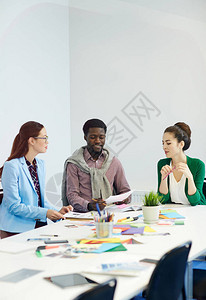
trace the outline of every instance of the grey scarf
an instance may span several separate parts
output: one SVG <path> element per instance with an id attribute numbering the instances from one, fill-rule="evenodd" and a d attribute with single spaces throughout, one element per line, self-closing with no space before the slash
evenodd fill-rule
<path id="1" fill-rule="evenodd" d="M 68 201 L 66 195 L 66 185 L 67 171 L 67 167 L 68 163 L 72 163 L 76 165 L 84 172 L 88 174 L 90 174 L 91 182 L 92 194 L 92 198 L 98 199 L 99 198 L 105 199 L 112 195 L 112 192 L 110 184 L 105 174 L 106 174 L 107 171 L 110 165 L 113 158 L 113 157 L 109 152 L 107 149 L 103 149 L 104 152 L 106 156 L 101 168 L 102 169 L 92 168 L 88 167 L 87 163 L 85 162 L 83 154 L 84 152 L 85 147 L 81 147 L 81 148 L 75 151 L 72 156 L 71 156 L 65 161 L 63 174 L 62 185 L 62 199 L 63 205 L 68 205 Z"/>

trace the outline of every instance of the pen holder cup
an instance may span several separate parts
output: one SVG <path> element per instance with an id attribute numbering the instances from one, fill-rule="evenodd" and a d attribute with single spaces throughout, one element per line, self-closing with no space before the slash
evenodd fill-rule
<path id="1" fill-rule="evenodd" d="M 97 238 L 110 238 L 112 237 L 113 229 L 113 222 L 96 222 L 95 224 L 96 228 L 96 232 Z"/>

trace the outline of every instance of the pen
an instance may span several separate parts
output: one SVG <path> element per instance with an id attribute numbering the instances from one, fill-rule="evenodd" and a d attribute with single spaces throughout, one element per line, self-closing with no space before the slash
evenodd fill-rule
<path id="1" fill-rule="evenodd" d="M 112 222 L 113 220 L 114 214 L 110 214 L 112 215 L 109 215 L 108 220 L 108 222 Z"/>
<path id="2" fill-rule="evenodd" d="M 171 234 L 167 232 L 165 233 L 156 233 L 150 232 L 152 233 L 147 232 L 149 233 L 144 233 L 141 235 L 150 236 L 154 236 L 161 235 L 164 236 L 169 235 Z"/>
<path id="3" fill-rule="evenodd" d="M 116 222 L 121 222 L 126 220 L 129 219 L 130 219 L 130 217 L 127 217 L 120 219 Z"/>
<path id="4" fill-rule="evenodd" d="M 100 210 L 99 205 L 100 204 L 96 203 L 96 207 L 99 215 L 101 218 L 101 213 Z"/>
<path id="5" fill-rule="evenodd" d="M 50 240 L 50 238 L 28 238 L 27 241 L 46 241 Z"/>
<path id="6" fill-rule="evenodd" d="M 55 235 L 49 234 L 40 234 L 40 236 L 45 236 L 54 237 L 58 237 L 60 235 L 54 234 Z"/>
<path id="7" fill-rule="evenodd" d="M 41 252 L 36 250 L 36 256 L 38 257 L 42 257 L 42 256 Z"/>
<path id="8" fill-rule="evenodd" d="M 61 247 L 57 245 L 55 246 L 41 246 L 37 247 L 36 251 L 35 252 L 37 257 L 42 257 L 42 255 L 40 251 L 45 249 L 49 249 Z"/>
<path id="9" fill-rule="evenodd" d="M 37 247 L 36 251 L 38 251 L 48 249 L 58 248 L 61 246 L 57 245 L 52 245 L 54 246 L 41 246 Z"/>
<path id="10" fill-rule="evenodd" d="M 130 219 L 126 220 L 126 222 L 129 221 L 135 221 L 140 217 L 136 216 L 138 217 L 131 217 Z"/>
<path id="11" fill-rule="evenodd" d="M 127 222 L 134 221 L 133 217 L 130 217 L 128 218 L 123 222 Z"/>
<path id="12" fill-rule="evenodd" d="M 174 166 L 172 169 L 163 179 L 164 180 L 169 176 L 176 167 Z"/>

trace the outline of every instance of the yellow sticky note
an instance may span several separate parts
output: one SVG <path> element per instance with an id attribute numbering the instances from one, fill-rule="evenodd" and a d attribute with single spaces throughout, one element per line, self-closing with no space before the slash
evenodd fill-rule
<path id="1" fill-rule="evenodd" d="M 123 231 L 120 229 L 113 229 L 113 233 L 117 233 L 115 234 L 120 233 Z"/>
<path id="2" fill-rule="evenodd" d="M 144 231 L 145 232 L 156 232 L 154 229 L 148 226 L 145 226 Z"/>
<path id="3" fill-rule="evenodd" d="M 105 238 L 101 239 L 84 239 L 80 241 L 80 244 L 86 244 L 84 243 L 93 244 L 108 243 L 120 243 L 121 241 L 121 239 L 119 238 Z"/>

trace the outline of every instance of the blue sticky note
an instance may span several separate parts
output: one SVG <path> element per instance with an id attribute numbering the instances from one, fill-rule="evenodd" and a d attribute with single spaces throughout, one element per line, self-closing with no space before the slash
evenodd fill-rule
<path id="1" fill-rule="evenodd" d="M 94 251 L 91 252 L 93 253 L 102 253 L 109 250 L 114 248 L 120 245 L 120 243 L 102 243 L 100 247 L 99 248 L 94 250 Z"/>
<path id="2" fill-rule="evenodd" d="M 185 217 L 181 215 L 176 212 L 170 212 L 172 213 L 167 213 L 161 214 L 169 218 L 176 219 L 185 219 Z"/>

